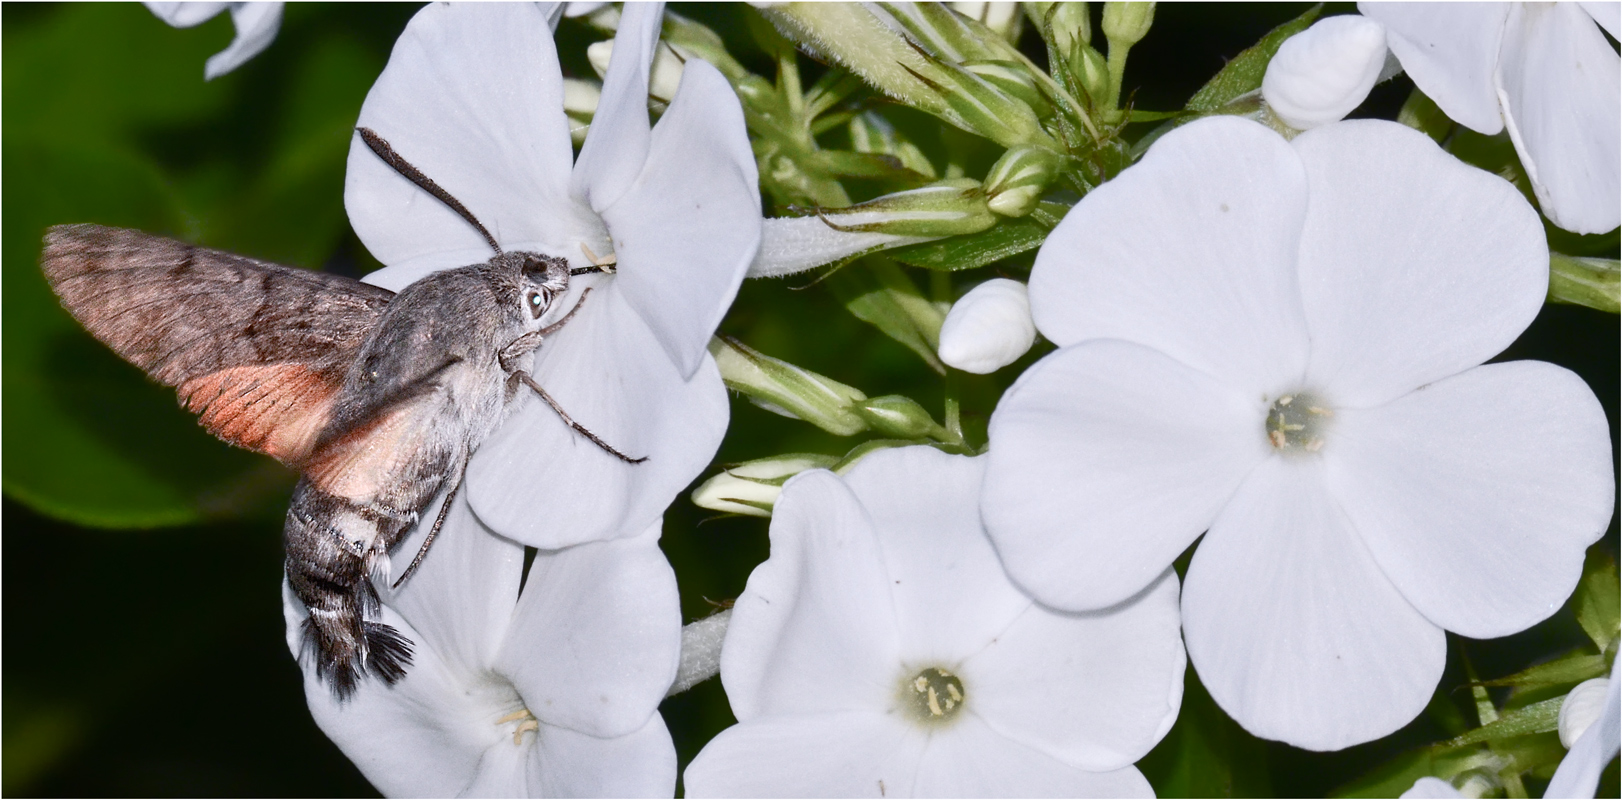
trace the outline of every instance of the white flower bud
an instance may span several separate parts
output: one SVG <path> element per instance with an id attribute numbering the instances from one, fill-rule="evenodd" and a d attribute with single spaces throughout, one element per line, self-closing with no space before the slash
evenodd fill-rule
<path id="1" fill-rule="evenodd" d="M 1347 15 L 1326 18 L 1284 42 L 1268 65 L 1262 84 L 1263 97 L 1279 120 L 1297 130 L 1304 130 L 1340 120 L 1362 103 L 1380 76 L 1386 63 L 1386 34 L 1382 24 L 1363 16 Z"/>
<path id="2" fill-rule="evenodd" d="M 667 103 L 672 99 L 679 86 L 684 67 L 684 63 L 665 42 L 660 42 L 656 48 L 649 80 L 649 95 Z M 613 40 L 606 40 L 594 43 L 587 48 L 588 61 L 601 78 L 606 75 L 613 50 Z"/>
<path id="3" fill-rule="evenodd" d="M 946 317 L 940 332 L 939 358 L 946 364 L 971 373 L 986 374 L 1012 363 L 1029 350 L 1034 342 L 1036 333 L 1026 286 L 1018 281 L 999 278 L 980 284 L 957 302 Z"/>
<path id="4" fill-rule="evenodd" d="M 1558 720 L 1558 734 L 1563 747 L 1570 749 L 1577 740 L 1601 715 L 1609 686 L 1608 678 L 1596 678 L 1582 682 L 1572 689 L 1561 705 Z"/>
<path id="5" fill-rule="evenodd" d="M 728 468 L 701 484 L 691 495 L 692 502 L 701 508 L 752 516 L 769 517 L 783 485 L 791 477 L 806 470 L 832 467 L 839 461 L 838 457 L 815 454 L 787 454 L 748 462 Z"/>

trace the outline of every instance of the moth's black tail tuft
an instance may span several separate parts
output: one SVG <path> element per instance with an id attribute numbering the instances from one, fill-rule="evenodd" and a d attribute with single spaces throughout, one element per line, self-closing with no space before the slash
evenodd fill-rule
<path id="1" fill-rule="evenodd" d="M 344 702 L 351 696 L 362 679 L 374 675 L 391 685 L 401 679 L 412 662 L 412 643 L 389 625 L 375 622 L 361 622 L 365 644 L 344 629 L 335 637 L 312 619 L 306 620 L 303 631 L 307 646 L 314 650 L 317 677 L 328 685 L 336 700 Z"/>
<path id="2" fill-rule="evenodd" d="M 375 622 L 363 622 L 367 644 L 366 668 L 390 686 L 403 677 L 411 664 L 413 655 L 412 643 L 389 625 Z"/>

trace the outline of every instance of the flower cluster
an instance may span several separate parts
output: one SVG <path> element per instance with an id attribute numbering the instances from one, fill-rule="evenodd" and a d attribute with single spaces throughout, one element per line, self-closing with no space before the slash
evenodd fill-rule
<path id="1" fill-rule="evenodd" d="M 736 722 L 708 741 L 681 774 L 688 796 L 1154 796 L 1140 763 L 1175 727 L 1188 684 L 1251 735 L 1321 752 L 1385 738 L 1438 702 L 1452 633 L 1475 640 L 1507 636 L 1551 618 L 1573 595 L 1607 597 L 1576 612 L 1592 644 L 1497 684 L 1537 689 L 1502 709 L 1477 685 L 1478 726 L 1444 745 L 1486 754 L 1401 781 L 1412 797 L 1523 790 L 1521 775 L 1552 776 L 1549 794 L 1592 795 L 1618 748 L 1615 570 L 1594 554 L 1616 511 L 1616 475 L 1607 410 L 1581 375 L 1544 361 L 1498 360 L 1553 298 L 1616 310 L 1615 236 L 1554 254 L 1544 222 L 1578 235 L 1613 232 L 1622 216 L 1616 4 L 1359 4 L 1360 15 L 1296 19 L 1239 56 L 1179 111 L 1144 111 L 1123 84 L 1128 53 L 1153 30 L 1154 4 L 1105 3 L 1098 49 L 1086 6 L 1050 3 L 766 4 L 749 32 L 778 65 L 775 83 L 748 72 L 717 33 L 656 3 L 429 5 L 414 15 L 359 111 L 343 196 L 353 231 L 384 267 L 364 280 L 395 292 L 431 274 L 522 250 L 566 261 L 572 277 L 510 387 L 502 420 L 394 552 L 394 575 L 374 575 L 380 619 L 415 644 L 408 673 L 335 699 L 299 638 L 311 611 L 284 590 L 287 631 L 316 723 L 385 795 L 672 796 L 680 768 L 660 702 L 717 674 Z M 758 350 L 724 323 L 746 277 L 773 278 L 831 265 L 822 277 L 846 310 L 916 355 L 945 400 L 941 419 L 906 394 L 875 395 Z M 667 507 L 710 468 L 692 503 L 725 514 L 769 518 L 769 551 L 728 611 L 683 630 L 676 576 L 660 547 Z M 729 389 L 826 437 L 872 436 L 840 453 L 781 452 L 710 469 L 730 424 Z M 231 4 L 239 39 L 207 65 L 210 79 L 249 59 L 276 35 L 279 5 Z M 1404 71 L 1416 87 L 1398 119 L 1352 119 L 1376 85 Z M 612 32 L 578 59 L 599 75 L 564 78 L 554 31 Z M 896 103 L 950 128 L 942 158 L 885 112 Z M 227 5 L 152 4 L 171 25 L 193 25 Z M 1497 162 L 1462 160 L 1470 138 L 1503 136 Z M 965 419 L 966 385 L 989 397 L 984 431 Z M 802 87 L 797 50 L 829 65 L 823 78 Z M 1511 755 L 1498 748 L 1509 735 L 1544 737 Z M 1019 46 L 1024 33 L 1048 50 L 1041 67 Z M 390 584 L 422 547 L 422 569 Z M 413 169 L 380 156 L 374 134 Z M 930 270 L 927 292 L 904 266 Z"/>

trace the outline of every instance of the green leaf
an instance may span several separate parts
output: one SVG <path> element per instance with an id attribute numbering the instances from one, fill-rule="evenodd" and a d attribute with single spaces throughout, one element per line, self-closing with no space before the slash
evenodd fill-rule
<path id="1" fill-rule="evenodd" d="M 1590 548 L 1585 562 L 1583 576 L 1576 591 L 1573 602 L 1579 624 L 1602 653 L 1607 652 L 1617 640 L 1622 619 L 1622 600 L 1619 596 L 1619 587 L 1617 565 L 1600 547 Z"/>
<path id="2" fill-rule="evenodd" d="M 1526 689 L 1577 683 L 1588 679 L 1605 675 L 1608 665 L 1603 656 L 1580 653 L 1575 653 L 1565 657 L 1532 667 L 1504 678 L 1480 682 L 1485 686 L 1497 687 L 1508 686 Z"/>
<path id="3" fill-rule="evenodd" d="M 1447 742 L 1448 747 L 1499 741 L 1530 734 L 1554 731 L 1558 725 L 1559 708 L 1564 700 L 1564 696 L 1542 701 L 1505 713 L 1496 720 Z"/>
<path id="4" fill-rule="evenodd" d="M 1260 88 L 1268 63 L 1285 40 L 1310 26 L 1323 11 L 1321 3 L 1296 18 L 1273 29 L 1253 46 L 1245 50 L 1227 64 L 1188 101 L 1186 110 L 1205 113 L 1213 112 L 1240 96 Z"/>
<path id="5" fill-rule="evenodd" d="M 889 250 L 886 255 L 905 264 L 941 271 L 954 271 L 978 268 L 1039 247 L 1056 224 L 1070 208 L 1060 203 L 1042 202 L 1029 217 L 1004 221 L 983 232 Z"/>
<path id="6" fill-rule="evenodd" d="M 1371 770 L 1363 776 L 1331 792 L 1330 797 L 1347 798 L 1394 798 L 1411 788 L 1415 781 L 1423 777 L 1437 777 L 1447 780 L 1469 769 L 1489 769 L 1498 763 L 1498 759 L 1488 750 L 1480 747 L 1458 748 L 1431 746 L 1404 753 Z"/>
<path id="7" fill-rule="evenodd" d="M 1191 667 L 1185 672 L 1185 691 L 1178 719 L 1162 741 L 1137 764 L 1160 798 L 1191 797 L 1264 797 L 1272 795 L 1267 768 L 1267 745 L 1245 731 L 1215 704 Z"/>
<path id="8" fill-rule="evenodd" d="M 856 317 L 877 327 L 884 333 L 912 350 L 939 374 L 945 374 L 945 368 L 935 353 L 944 312 L 926 299 L 913 281 L 893 262 L 883 258 L 869 257 L 835 272 L 827 278 L 828 285 L 851 312 Z"/>

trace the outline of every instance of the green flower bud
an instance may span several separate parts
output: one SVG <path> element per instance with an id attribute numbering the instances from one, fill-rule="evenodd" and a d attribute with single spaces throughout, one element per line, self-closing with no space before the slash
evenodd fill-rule
<path id="1" fill-rule="evenodd" d="M 813 454 L 785 454 L 777 456 L 749 461 L 729 467 L 700 485 L 691 495 L 692 502 L 699 507 L 723 512 L 768 518 L 782 487 L 794 475 L 807 470 L 832 468 L 842 460 L 836 456 Z"/>
<path id="2" fill-rule="evenodd" d="M 784 361 L 767 356 L 730 337 L 713 337 L 708 350 L 715 359 L 727 387 L 743 394 L 757 405 L 781 415 L 806 421 L 837 435 L 851 435 L 866 429 L 868 424 L 848 407 L 853 403 L 866 400 L 866 395 L 859 390 Z"/>
<path id="3" fill-rule="evenodd" d="M 1075 53 L 1074 75 L 1093 103 L 1101 103 L 1108 97 L 1110 79 L 1108 64 L 1102 53 L 1088 45 L 1081 45 Z"/>
<path id="4" fill-rule="evenodd" d="M 1064 158 L 1054 151 L 1038 147 L 1021 147 L 1008 150 L 991 169 L 985 181 L 988 208 L 994 213 L 1010 217 L 1024 216 L 1034 209 L 1041 196 L 1059 173 Z"/>
<path id="5" fill-rule="evenodd" d="M 1155 2 L 1105 2 L 1102 23 L 1103 30 L 1112 47 L 1119 45 L 1129 47 L 1142 40 L 1152 26 Z"/>
<path id="6" fill-rule="evenodd" d="M 847 232 L 874 232 L 902 236 L 941 237 L 981 232 L 996 223 L 996 217 L 987 206 L 986 197 L 979 182 L 969 179 L 950 179 L 917 189 L 890 194 L 822 216 L 830 227 Z"/>
<path id="7" fill-rule="evenodd" d="M 882 435 L 903 439 L 934 438 L 948 438 L 944 430 L 920 404 L 910 398 L 899 395 L 889 395 L 855 403 L 851 409 L 865 420 L 871 428 Z"/>
<path id="8" fill-rule="evenodd" d="M 1061 2 L 1049 4 L 1039 4 L 1052 7 L 1043 10 L 1044 16 L 1038 19 L 1045 19 L 1053 44 L 1063 55 L 1072 52 L 1077 42 L 1090 46 L 1092 36 L 1089 4 L 1085 2 Z"/>
<path id="9" fill-rule="evenodd" d="M 990 61 L 965 61 L 963 67 L 996 88 L 1028 106 L 1041 118 L 1052 114 L 1052 106 L 1040 91 L 1034 78 L 1023 64 L 1013 61 L 994 60 Z"/>

